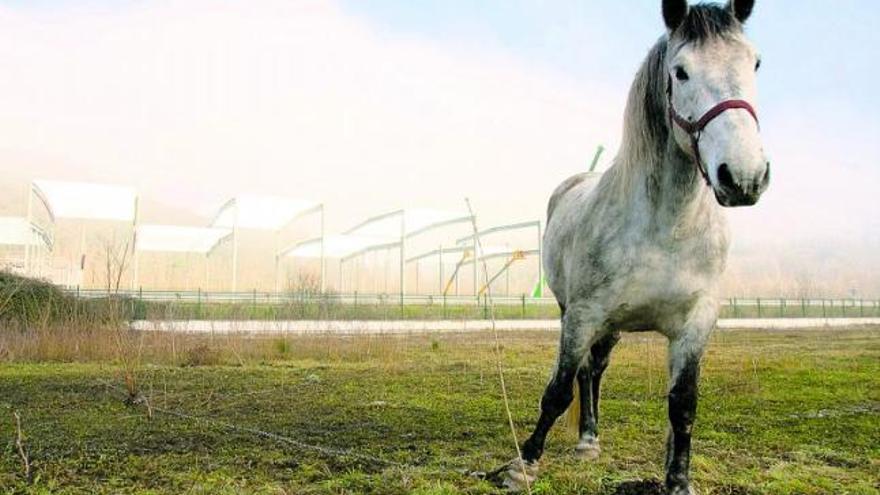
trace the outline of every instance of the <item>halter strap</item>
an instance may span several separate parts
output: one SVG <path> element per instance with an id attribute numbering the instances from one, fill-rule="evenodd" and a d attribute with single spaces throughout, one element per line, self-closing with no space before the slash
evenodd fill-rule
<path id="1" fill-rule="evenodd" d="M 733 99 L 721 101 L 706 112 L 695 122 L 681 116 L 675 109 L 672 100 L 672 80 L 669 76 L 667 87 L 667 104 L 671 130 L 673 122 L 690 137 L 692 149 L 698 170 L 708 185 L 711 187 L 711 181 L 702 161 L 699 149 L 699 142 L 702 132 L 709 123 L 727 110 L 738 109 L 746 110 L 760 127 L 760 123 L 755 110 L 751 104 L 741 99 Z"/>

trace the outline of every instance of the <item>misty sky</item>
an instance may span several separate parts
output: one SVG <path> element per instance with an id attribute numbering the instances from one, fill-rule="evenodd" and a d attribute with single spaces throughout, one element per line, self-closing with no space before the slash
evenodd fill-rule
<path id="1" fill-rule="evenodd" d="M 405 205 L 460 209 L 469 195 L 486 223 L 542 218 L 547 197 L 558 182 L 586 167 L 597 144 L 605 144 L 609 160 L 618 145 L 626 91 L 645 53 L 663 31 L 659 0 L 455 1 L 440 0 L 250 1 L 6 1 L 0 1 L 0 187 L 22 187 L 33 177 L 124 183 L 138 187 L 146 203 L 206 214 L 236 192 L 269 193 L 326 201 L 331 231 L 343 230 L 366 216 Z M 787 242 L 817 239 L 880 243 L 880 163 L 877 50 L 880 45 L 880 3 L 870 0 L 789 2 L 758 0 L 748 31 L 764 57 L 759 83 L 762 131 L 775 173 L 769 190 L 757 207 L 731 212 L 737 243 Z"/>

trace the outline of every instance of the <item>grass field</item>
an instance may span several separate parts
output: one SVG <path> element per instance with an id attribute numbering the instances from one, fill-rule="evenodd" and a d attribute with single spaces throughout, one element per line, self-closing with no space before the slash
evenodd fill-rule
<path id="1" fill-rule="evenodd" d="M 51 347 L 51 331 L 34 350 L 3 334 L 0 341 L 0 493 L 263 493 L 272 494 L 407 493 L 440 494 L 497 492 L 489 483 L 461 473 L 492 469 L 515 455 L 502 403 L 490 334 L 396 337 L 304 337 L 287 339 L 154 335 L 134 338 L 138 357 L 113 358 L 87 346 L 101 336 Z M 839 331 L 760 332 L 718 331 L 705 359 L 693 460 L 693 476 L 701 494 L 880 494 L 880 328 Z M 551 434 L 536 494 L 589 494 L 637 493 L 634 482 L 661 479 L 665 429 L 665 343 L 653 334 L 628 335 L 616 349 L 605 382 L 601 421 L 602 455 L 596 462 L 578 461 L 572 454 L 575 436 L 560 425 Z M 555 351 L 555 333 L 502 333 L 503 359 L 514 421 L 521 439 L 531 427 Z M 308 444 L 347 451 L 381 460 L 320 452 L 227 425 L 257 429 Z M 124 403 L 123 375 L 129 369 L 152 408 Z M 28 484 L 16 447 L 13 411 L 18 411 L 34 482 Z M 212 422 L 165 414 L 158 410 L 188 413 Z"/>

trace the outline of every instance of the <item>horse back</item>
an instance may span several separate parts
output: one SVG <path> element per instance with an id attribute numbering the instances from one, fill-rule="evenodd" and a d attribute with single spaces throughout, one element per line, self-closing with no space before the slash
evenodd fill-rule
<path id="1" fill-rule="evenodd" d="M 570 177 L 557 186 L 551 196 L 548 204 L 547 217 L 547 221 L 548 225 L 556 207 L 563 196 L 573 188 L 585 181 L 588 177 L 590 173 L 588 172 L 583 172 Z"/>
<path id="2" fill-rule="evenodd" d="M 547 216 L 547 224 L 549 224 L 554 212 L 562 201 L 566 194 L 582 185 L 590 186 L 596 183 L 601 175 L 593 172 L 582 172 L 568 178 L 558 185 L 552 194 L 548 203 Z M 583 184 L 586 182 L 590 184 Z"/>

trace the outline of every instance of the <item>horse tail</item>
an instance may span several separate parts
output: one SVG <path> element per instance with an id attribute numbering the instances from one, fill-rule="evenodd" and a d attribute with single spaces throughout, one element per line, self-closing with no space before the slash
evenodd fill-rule
<path id="1" fill-rule="evenodd" d="M 565 424 L 567 429 L 573 432 L 577 435 L 581 432 L 579 430 L 581 411 L 580 388 L 576 379 L 573 385 L 573 399 L 566 413 Z"/>

